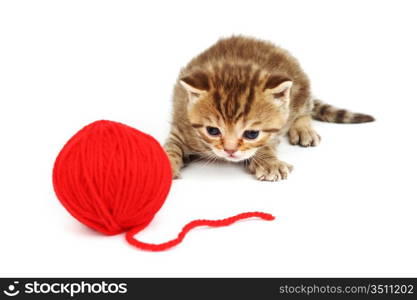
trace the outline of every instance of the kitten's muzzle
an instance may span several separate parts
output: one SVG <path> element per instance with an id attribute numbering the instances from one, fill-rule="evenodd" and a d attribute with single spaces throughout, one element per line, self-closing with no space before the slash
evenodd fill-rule
<path id="1" fill-rule="evenodd" d="M 224 149 L 224 150 L 229 156 L 233 157 L 233 154 L 238 150 L 236 149 Z"/>

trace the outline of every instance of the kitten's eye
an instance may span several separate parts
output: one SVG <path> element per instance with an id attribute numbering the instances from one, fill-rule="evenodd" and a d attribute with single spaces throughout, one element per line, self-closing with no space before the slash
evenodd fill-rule
<path id="1" fill-rule="evenodd" d="M 218 128 L 214 127 L 213 127 L 207 126 L 209 127 L 206 127 L 208 133 L 213 136 L 217 136 L 220 135 L 220 130 Z"/>
<path id="2" fill-rule="evenodd" d="M 259 133 L 259 131 L 253 130 L 248 130 L 243 133 L 244 138 L 249 139 L 256 139 L 258 137 Z"/>

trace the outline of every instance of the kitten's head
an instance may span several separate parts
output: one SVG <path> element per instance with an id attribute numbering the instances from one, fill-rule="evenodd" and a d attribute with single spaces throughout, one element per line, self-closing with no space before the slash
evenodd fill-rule
<path id="1" fill-rule="evenodd" d="M 187 93 L 188 97 L 188 117 L 192 126 L 202 140 L 216 156 L 234 162 L 245 160 L 253 156 L 259 148 L 268 143 L 285 124 L 289 115 L 290 94 L 292 83 L 288 78 L 279 74 L 269 74 L 253 69 L 249 66 L 236 66 L 224 65 L 216 70 L 208 71 L 195 70 L 188 75 L 180 79 L 180 83 Z"/>

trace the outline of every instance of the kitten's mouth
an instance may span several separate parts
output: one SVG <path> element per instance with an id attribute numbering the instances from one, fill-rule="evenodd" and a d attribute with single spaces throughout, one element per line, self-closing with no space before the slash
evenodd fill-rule
<path id="1" fill-rule="evenodd" d="M 235 162 L 239 162 L 247 159 L 249 158 L 245 156 L 247 155 L 242 154 L 244 155 L 240 155 L 230 154 L 232 155 L 223 156 L 224 159 L 228 161 Z"/>
<path id="2" fill-rule="evenodd" d="M 237 151 L 237 153 L 228 154 L 224 151 L 220 151 L 216 149 L 213 149 L 214 154 L 218 157 L 227 161 L 234 162 L 239 162 L 248 159 L 253 156 L 256 150 L 254 151 L 244 151 L 246 152 Z"/>

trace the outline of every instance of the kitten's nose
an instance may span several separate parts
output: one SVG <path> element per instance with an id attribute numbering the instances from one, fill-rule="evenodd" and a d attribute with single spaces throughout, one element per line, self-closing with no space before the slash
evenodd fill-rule
<path id="1" fill-rule="evenodd" d="M 227 154 L 232 155 L 238 150 L 234 149 L 224 149 L 224 150 Z"/>

